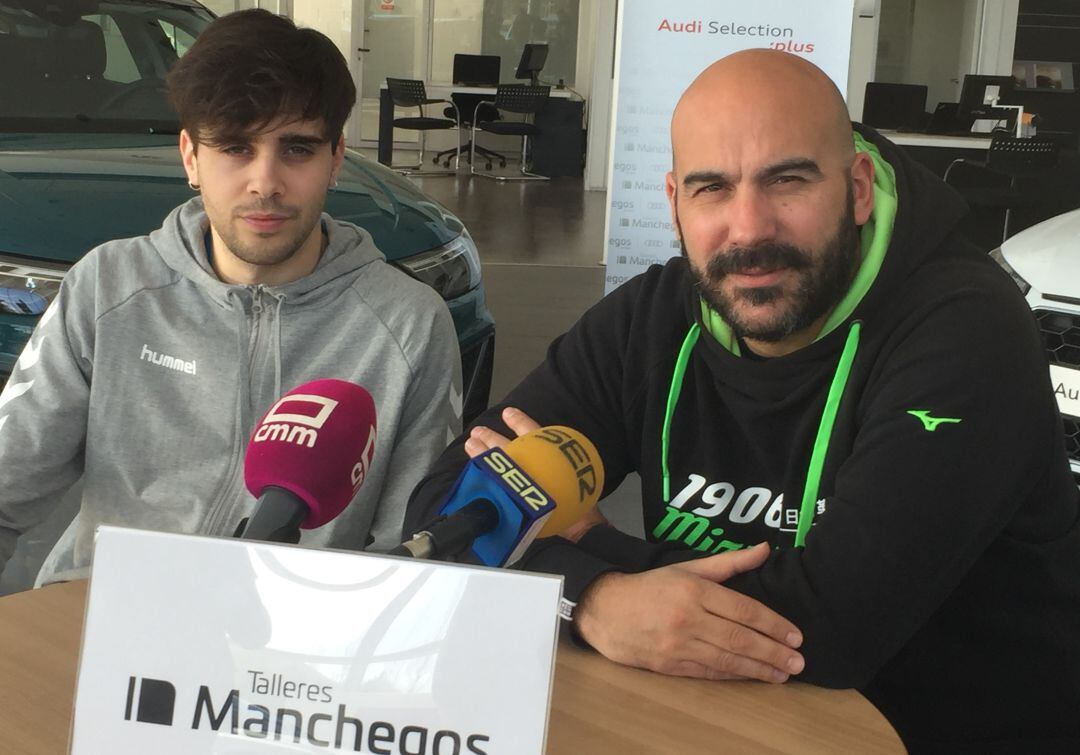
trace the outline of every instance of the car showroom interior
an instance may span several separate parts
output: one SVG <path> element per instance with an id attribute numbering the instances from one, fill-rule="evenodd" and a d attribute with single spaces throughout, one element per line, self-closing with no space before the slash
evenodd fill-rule
<path id="1" fill-rule="evenodd" d="M 373 753 L 1080 752 L 1080 549 L 1080 109 L 1080 4 L 1070 0 L 376 0 L 0 0 L 0 597 L 0 724 L 12 753 L 369 752 Z M 543 444 L 558 448 L 567 473 L 537 472 Z"/>

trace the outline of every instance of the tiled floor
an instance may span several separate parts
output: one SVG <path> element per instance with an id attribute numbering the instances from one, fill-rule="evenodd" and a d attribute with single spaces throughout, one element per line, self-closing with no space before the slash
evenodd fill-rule
<path id="1" fill-rule="evenodd" d="M 484 263 L 525 264 L 548 266 L 596 267 L 600 264 L 603 250 L 606 192 L 585 192 L 581 179 L 560 178 L 545 182 L 529 182 L 505 183 L 479 177 L 470 177 L 463 166 L 457 177 L 412 178 L 423 191 L 455 212 L 469 229 L 480 250 Z"/>
<path id="2" fill-rule="evenodd" d="M 547 345 L 603 295 L 604 267 L 600 264 L 604 243 L 605 192 L 585 192 L 579 179 L 557 179 L 549 182 L 501 183 L 477 177 L 468 178 L 463 168 L 460 176 L 415 179 L 423 191 L 452 210 L 466 224 L 480 251 L 488 303 L 497 324 L 496 360 L 492 400 L 498 400 L 543 358 Z"/>

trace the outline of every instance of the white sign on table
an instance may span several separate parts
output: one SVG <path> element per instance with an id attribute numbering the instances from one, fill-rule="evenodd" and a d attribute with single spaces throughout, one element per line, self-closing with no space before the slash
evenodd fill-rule
<path id="1" fill-rule="evenodd" d="M 679 96 L 704 67 L 733 52 L 754 47 L 780 49 L 805 57 L 824 71 L 846 93 L 855 0 L 754 0 L 671 0 L 661 3 L 650 0 L 621 0 L 618 19 L 612 149 L 609 163 L 605 294 L 653 264 L 661 264 L 680 253 L 664 189 L 665 174 L 671 169 L 670 119 Z M 793 113 L 792 128 L 797 128 L 797 113 Z"/>
<path id="2" fill-rule="evenodd" d="M 551 691 L 561 579 L 543 575 L 217 538 L 196 537 L 101 527 L 97 536 L 77 685 L 71 752 L 78 754 L 169 753 L 354 752 L 402 755 L 543 753 Z"/>

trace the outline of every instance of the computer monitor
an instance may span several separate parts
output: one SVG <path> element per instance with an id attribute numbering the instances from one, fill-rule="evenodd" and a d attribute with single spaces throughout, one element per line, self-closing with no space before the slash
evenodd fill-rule
<path id="1" fill-rule="evenodd" d="M 486 55 L 464 54 L 454 54 L 452 73 L 454 85 L 469 86 L 496 86 L 500 83 L 501 69 L 501 58 L 497 55 Z"/>
<path id="2" fill-rule="evenodd" d="M 993 111 L 994 101 L 1004 104 L 1008 103 L 1013 92 L 1014 80 L 1011 75 L 969 75 L 964 76 L 958 108 L 958 118 L 999 118 L 1000 114 Z"/>
<path id="3" fill-rule="evenodd" d="M 529 79 L 532 85 L 537 85 L 539 81 L 539 75 L 543 68 L 548 55 L 549 47 L 547 43 L 528 43 L 524 45 L 521 57 L 516 70 L 515 79 Z"/>
<path id="4" fill-rule="evenodd" d="M 928 88 L 926 85 L 868 82 L 865 87 L 863 114 L 862 121 L 866 124 L 877 128 L 892 129 L 917 129 L 923 126 Z"/>

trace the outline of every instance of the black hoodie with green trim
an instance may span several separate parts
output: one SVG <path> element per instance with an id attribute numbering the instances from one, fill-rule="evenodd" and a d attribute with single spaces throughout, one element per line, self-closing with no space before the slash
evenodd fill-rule
<path id="1" fill-rule="evenodd" d="M 653 267 L 603 299 L 550 347 L 546 360 L 504 399 L 475 422 L 508 432 L 498 416 L 505 405 L 518 407 L 544 425 L 566 425 L 580 430 L 596 444 L 605 466 L 607 494 L 631 471 L 640 472 L 646 541 L 596 526 L 576 545 L 557 537 L 536 542 L 520 566 L 564 575 L 566 596 L 573 601 L 598 575 L 611 570 L 634 572 L 767 540 L 775 548 L 764 566 L 723 583 L 772 607 L 803 630 L 806 668 L 797 679 L 826 687 L 857 688 L 884 712 L 912 751 L 1080 751 L 1080 497 L 1069 472 L 1059 417 L 1033 316 L 1014 284 L 989 257 L 959 239 L 955 229 L 966 208 L 952 190 L 871 130 L 859 127 L 895 170 L 898 209 L 885 261 L 872 285 L 848 319 L 818 341 L 782 358 L 737 357 L 704 330 L 690 357 L 671 425 L 669 505 L 662 500 L 661 433 L 676 357 L 701 309 L 684 259 Z M 803 549 L 793 547 L 795 526 L 821 412 L 852 322 L 861 321 L 861 339 L 828 444 L 812 526 Z M 447 450 L 414 493 L 406 519 L 407 532 L 427 522 L 465 463 L 464 434 Z"/>

